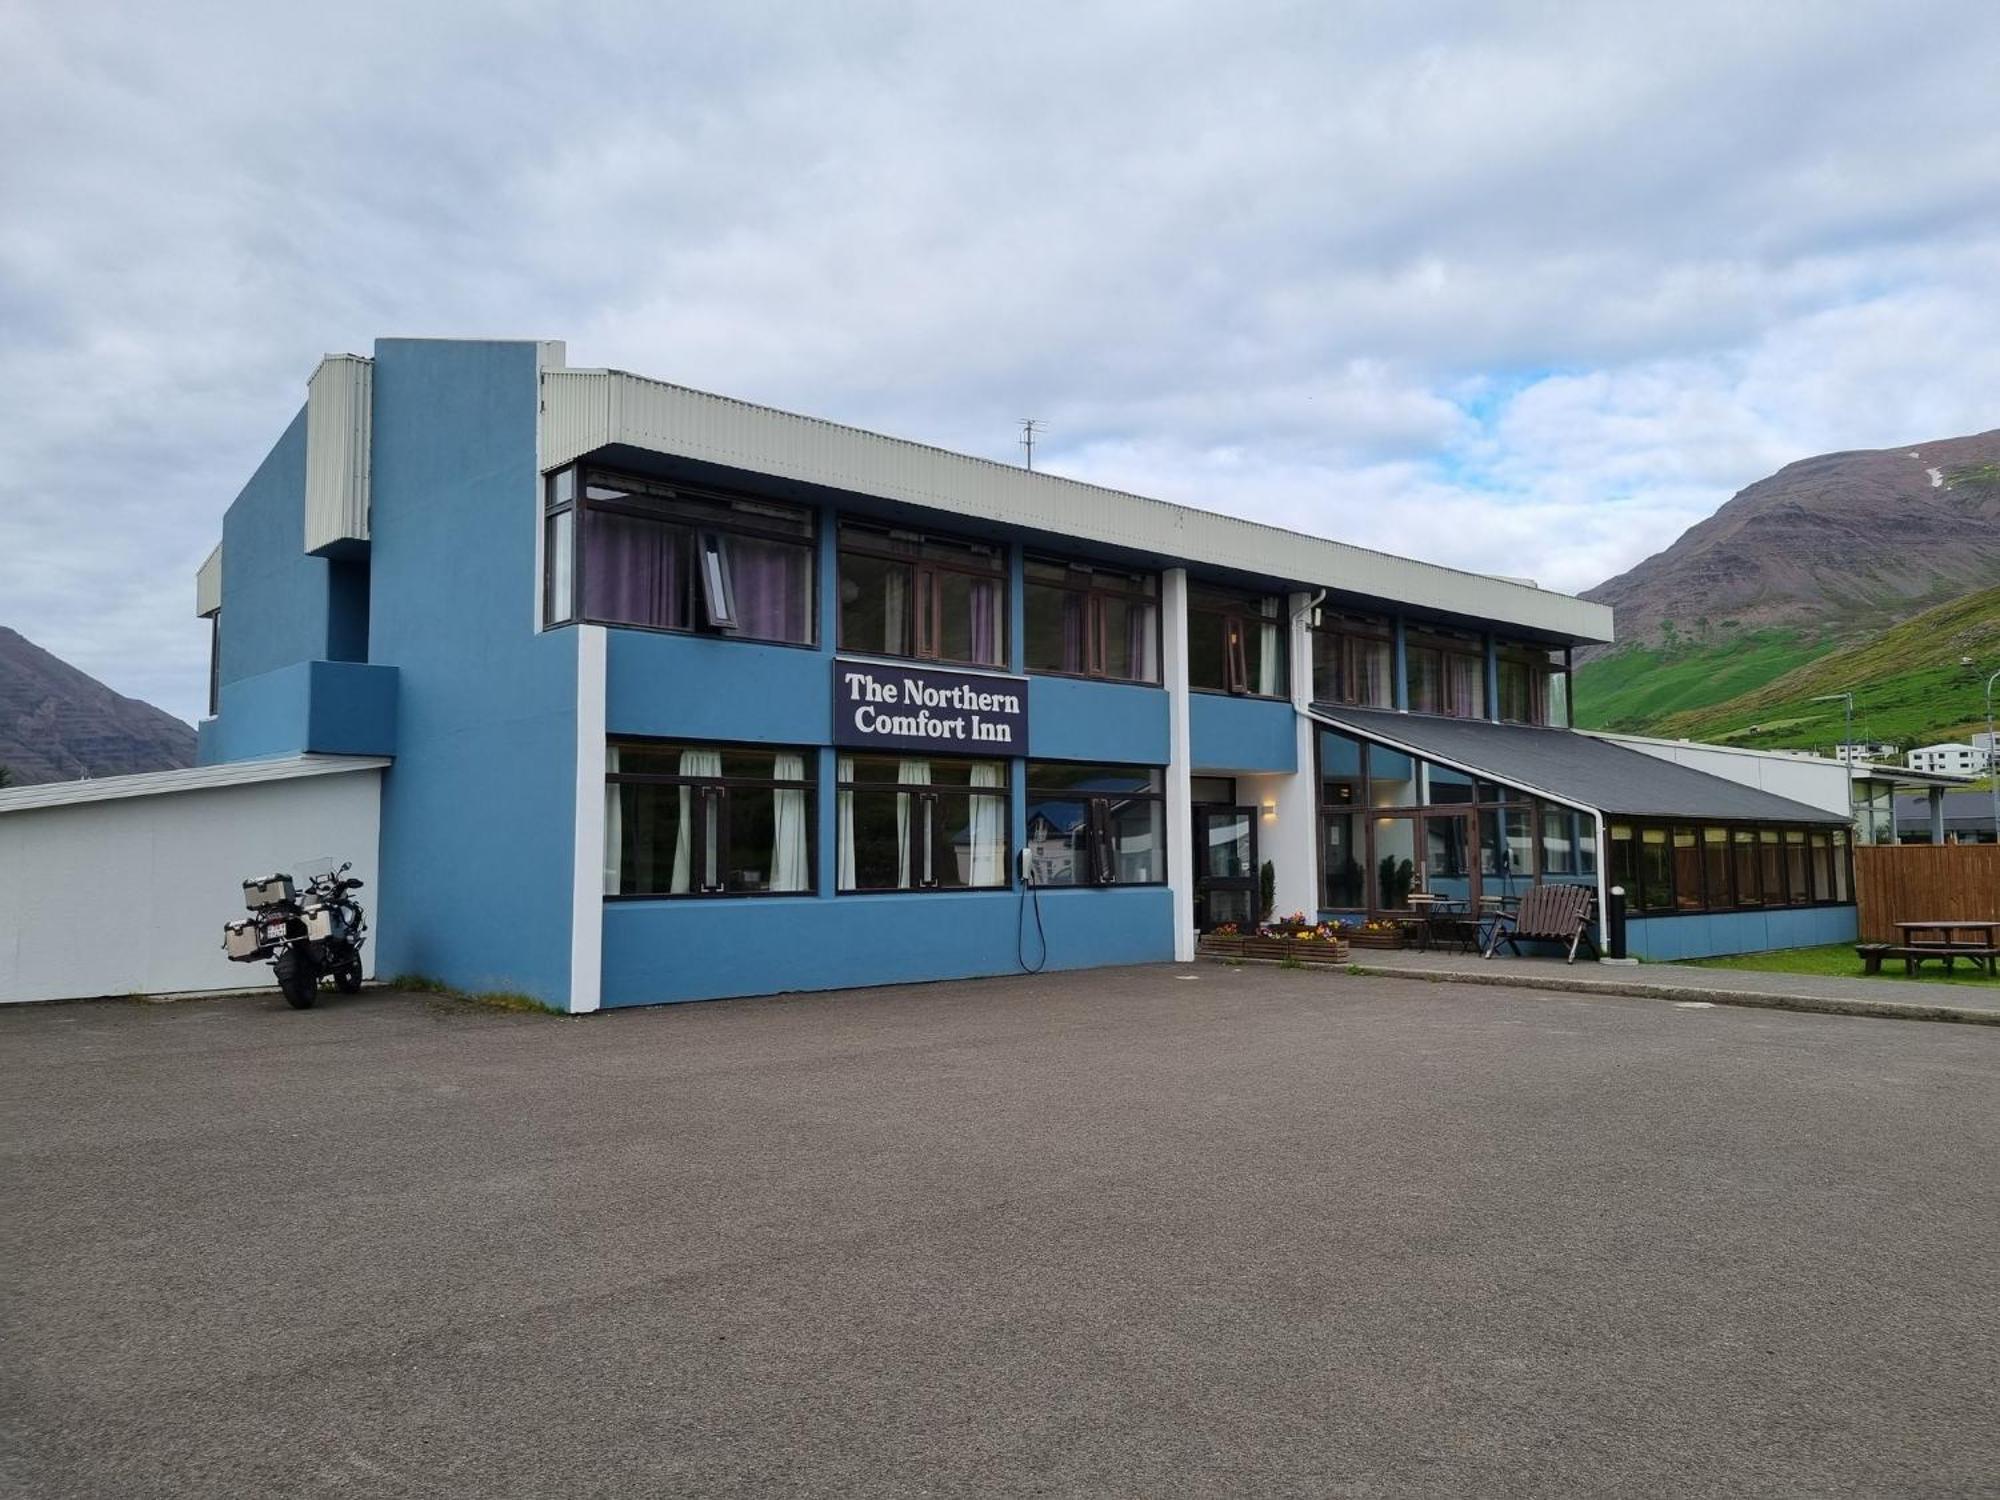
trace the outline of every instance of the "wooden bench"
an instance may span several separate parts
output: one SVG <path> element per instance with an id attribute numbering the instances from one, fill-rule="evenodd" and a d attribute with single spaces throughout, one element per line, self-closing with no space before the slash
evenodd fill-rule
<path id="1" fill-rule="evenodd" d="M 1588 947 L 1594 959 L 1599 952 L 1590 934 L 1594 893 L 1588 886 L 1551 884 L 1532 887 L 1522 898 L 1517 912 L 1497 914 L 1483 957 L 1490 959 L 1503 942 L 1518 956 L 1520 940 L 1546 941 L 1566 945 L 1566 962 L 1573 963 L 1580 945 Z"/>
<path id="2" fill-rule="evenodd" d="M 1855 945 L 1857 954 L 1864 964 L 1864 975 L 1879 975 L 1884 959 L 1901 958 L 1906 964 L 1906 974 L 1915 975 L 1922 961 L 1928 958 L 1940 958 L 1950 973 L 1957 958 L 1969 959 L 1976 971 L 1983 969 L 1990 974 L 2000 973 L 2000 947 L 1965 944 L 1943 944 L 1933 943 L 1898 945 L 1882 943 L 1860 943 Z"/>

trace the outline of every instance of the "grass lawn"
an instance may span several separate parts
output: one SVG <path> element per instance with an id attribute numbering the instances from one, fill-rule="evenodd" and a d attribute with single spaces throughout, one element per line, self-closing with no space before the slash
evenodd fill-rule
<path id="1" fill-rule="evenodd" d="M 1865 976 L 1853 944 L 1837 944 L 1683 961 L 1683 966 L 1764 972 L 1794 973 L 1848 977 L 1868 977 L 1903 983 L 1913 982 L 1905 972 L 1902 959 L 1885 959 L 1880 976 Z M 1921 981 L 1985 985 L 2000 993 L 2000 982 L 1960 961 L 1948 972 L 1934 961 L 1921 964 L 1916 979 Z"/>

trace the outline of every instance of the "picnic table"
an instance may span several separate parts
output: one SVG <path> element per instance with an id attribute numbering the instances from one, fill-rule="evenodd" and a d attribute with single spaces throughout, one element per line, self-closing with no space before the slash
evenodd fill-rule
<path id="1" fill-rule="evenodd" d="M 1989 975 L 2000 974 L 2000 919 L 1899 920 L 1895 925 L 1901 937 L 1900 944 L 1857 943 L 1857 953 L 1863 960 L 1865 974 L 1879 973 L 1883 959 L 1898 956 L 1906 962 L 1906 973 L 1914 975 L 1923 959 L 1939 958 L 1949 972 L 1958 958 L 1969 959 L 1976 971 L 1983 968 Z"/>

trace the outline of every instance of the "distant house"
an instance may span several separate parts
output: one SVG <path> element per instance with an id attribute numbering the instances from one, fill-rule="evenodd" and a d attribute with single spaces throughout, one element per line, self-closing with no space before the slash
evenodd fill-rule
<path id="1" fill-rule="evenodd" d="M 1907 753 L 1905 764 L 1908 769 L 1937 773 L 1973 775 L 1987 770 L 1991 760 L 1991 750 L 1964 742 L 1949 742 L 1913 749 Z"/>
<path id="2" fill-rule="evenodd" d="M 1852 743 L 1835 746 L 1831 753 L 1833 758 L 1844 763 L 1875 763 L 1892 759 L 1897 752 L 1894 744 L 1880 743 Z"/>
<path id="3" fill-rule="evenodd" d="M 1942 815 L 1945 843 L 1993 843 L 1996 839 L 1993 801 L 1989 791 L 1947 791 L 1942 794 Z M 1920 796 L 1897 796 L 1895 803 L 1896 836 L 1900 843 L 1930 843 L 1932 838 L 1932 824 L 1927 798 Z"/>

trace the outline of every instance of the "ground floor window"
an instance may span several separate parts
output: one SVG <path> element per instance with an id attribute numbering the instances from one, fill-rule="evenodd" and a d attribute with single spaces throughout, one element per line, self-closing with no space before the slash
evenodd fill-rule
<path id="1" fill-rule="evenodd" d="M 1611 825 L 1611 880 L 1626 891 L 1628 910 L 1645 914 L 1687 913 L 1846 903 L 1851 900 L 1850 837 L 1845 828 L 1661 825 L 1617 823 Z"/>
<path id="2" fill-rule="evenodd" d="M 604 890 L 614 896 L 714 896 L 807 893 L 814 889 L 815 751 L 808 748 L 773 748 L 616 742 L 607 747 Z"/>
<path id="3" fill-rule="evenodd" d="M 1163 773 L 1152 767 L 1032 760 L 1027 767 L 1028 833 L 1032 878 L 1040 885 L 1141 885 L 1165 883 L 1167 876 Z"/>
<path id="4" fill-rule="evenodd" d="M 841 756 L 837 763 L 836 823 L 837 885 L 842 892 L 995 888 L 1006 886 L 1009 812 L 1007 762 L 943 757 Z"/>

